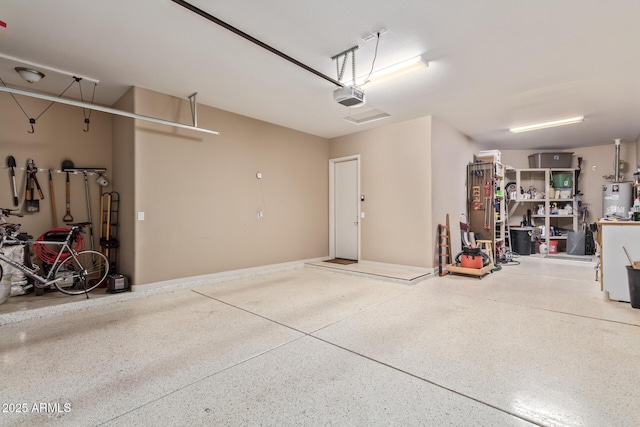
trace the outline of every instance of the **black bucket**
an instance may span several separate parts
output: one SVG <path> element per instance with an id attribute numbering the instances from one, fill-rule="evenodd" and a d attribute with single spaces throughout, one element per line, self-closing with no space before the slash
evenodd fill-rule
<path id="1" fill-rule="evenodd" d="M 640 269 L 635 269 L 630 266 L 626 266 L 628 274 L 628 280 L 630 299 L 631 306 L 636 309 L 640 309 Z"/>
<path id="2" fill-rule="evenodd" d="M 531 255 L 531 242 L 532 228 L 524 227 L 526 228 L 511 228 L 511 242 L 512 246 L 511 250 L 516 253 L 520 255 L 526 256 Z"/>

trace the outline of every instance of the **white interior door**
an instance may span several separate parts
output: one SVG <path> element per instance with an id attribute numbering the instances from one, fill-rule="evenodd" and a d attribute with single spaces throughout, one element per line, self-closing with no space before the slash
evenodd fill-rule
<path id="1" fill-rule="evenodd" d="M 358 202 L 358 163 L 357 159 L 335 163 L 334 176 L 335 241 L 335 258 L 340 258 L 354 260 L 358 260 L 358 229 L 359 225 Z"/>

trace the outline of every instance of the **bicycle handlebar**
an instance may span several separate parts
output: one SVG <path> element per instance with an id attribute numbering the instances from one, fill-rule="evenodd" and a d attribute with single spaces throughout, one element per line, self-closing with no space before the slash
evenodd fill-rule
<path id="1" fill-rule="evenodd" d="M 20 211 L 18 209 L 14 209 L 0 208 L 1 214 L 1 215 L 6 216 L 12 216 L 23 217 L 23 215 L 19 213 L 16 212 Z"/>

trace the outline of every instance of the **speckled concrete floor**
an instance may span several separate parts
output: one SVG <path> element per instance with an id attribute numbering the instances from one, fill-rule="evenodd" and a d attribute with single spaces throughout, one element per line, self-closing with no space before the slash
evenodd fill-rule
<path id="1" fill-rule="evenodd" d="M 590 263 L 530 258 L 480 280 L 456 276 L 432 278 L 411 286 L 306 267 L 237 281 L 209 284 L 95 306 L 88 310 L 74 311 L 0 326 L 0 403 L 0 425 L 233 425 L 342 425 L 483 425 L 637 426 L 640 347 L 640 311 L 602 297 Z"/>

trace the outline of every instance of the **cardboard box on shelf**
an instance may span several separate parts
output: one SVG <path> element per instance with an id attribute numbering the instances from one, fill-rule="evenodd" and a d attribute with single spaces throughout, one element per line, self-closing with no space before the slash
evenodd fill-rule
<path id="1" fill-rule="evenodd" d="M 480 160 L 484 162 L 494 162 L 501 163 L 501 152 L 498 150 L 481 150 L 483 151 L 479 151 L 478 155 L 476 156 L 478 160 Z"/>

